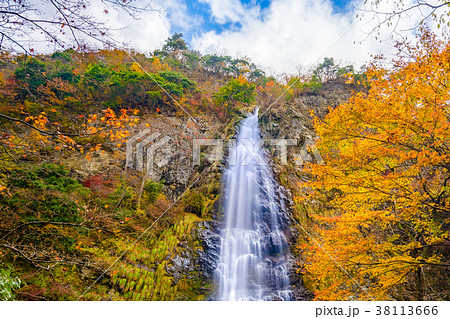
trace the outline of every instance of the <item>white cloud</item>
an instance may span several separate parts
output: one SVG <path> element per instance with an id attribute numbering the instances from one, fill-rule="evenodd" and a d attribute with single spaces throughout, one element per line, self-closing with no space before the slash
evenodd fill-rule
<path id="1" fill-rule="evenodd" d="M 100 0 L 92 0 L 87 11 L 81 14 L 86 14 L 88 18 L 99 23 L 104 23 L 110 31 L 111 38 L 119 45 L 126 42 L 130 48 L 145 52 L 150 52 L 163 46 L 164 41 L 172 34 L 172 26 L 176 25 L 182 28 L 186 28 L 193 24 L 193 17 L 188 17 L 186 7 L 177 0 L 156 0 L 152 1 L 152 8 L 157 10 L 144 12 L 138 16 L 141 18 L 135 19 L 122 10 L 117 10 L 113 7 L 104 3 Z M 23 36 L 20 34 L 14 35 L 26 48 L 30 47 L 35 51 L 39 53 L 50 53 L 56 50 L 61 50 L 60 46 L 54 43 L 50 43 L 39 30 L 31 30 L 27 29 Z M 33 4 L 37 10 L 30 15 L 29 18 L 40 18 L 44 17 L 50 19 L 57 15 L 56 9 L 48 2 L 42 2 Z M 61 29 L 58 25 L 54 27 L 48 27 L 50 32 L 60 37 L 68 43 L 74 42 L 70 32 L 66 30 L 66 35 L 61 34 Z M 103 45 L 88 36 L 78 33 L 77 38 L 80 42 L 84 42 L 95 48 Z"/>
<path id="2" fill-rule="evenodd" d="M 204 53 L 215 53 L 249 57 L 254 62 L 271 73 L 296 73 L 299 66 L 308 66 L 322 61 L 324 57 L 330 57 L 359 65 L 371 59 L 370 54 L 394 52 L 391 42 L 385 41 L 381 43 L 365 33 L 371 30 L 379 21 L 368 12 L 362 20 L 355 18 L 355 12 L 339 13 L 334 12 L 331 0 L 272 0 L 269 7 L 263 10 L 254 2 L 250 5 L 243 5 L 240 0 L 197 0 L 209 5 L 211 12 L 210 19 L 219 24 L 233 23 L 233 28 L 219 32 L 214 31 L 198 33 L 191 42 L 192 48 Z M 93 0 L 89 15 L 101 21 L 106 21 L 111 28 L 117 29 L 111 33 L 116 41 L 129 43 L 130 47 L 147 53 L 162 47 L 165 40 L 176 30 L 188 31 L 202 29 L 202 24 L 208 17 L 189 15 L 186 3 L 192 0 L 152 0 L 152 6 L 160 12 L 151 11 L 144 14 L 137 20 L 109 8 L 100 0 Z M 398 30 L 409 29 L 415 26 L 420 16 L 413 14 L 409 19 L 401 20 Z M 42 53 L 53 49 L 47 42 L 41 42 L 35 47 Z M 380 0 L 380 10 L 387 10 L 394 4 L 391 0 Z M 389 28 L 382 28 L 379 39 L 386 40 L 391 34 Z M 354 0 L 353 7 L 363 7 L 363 0 Z M 32 35 L 36 40 L 42 37 L 36 32 Z M 415 3 L 416 0 L 405 0 L 405 3 Z M 103 13 L 105 9 L 109 10 L 108 14 Z M 402 34 L 414 34 L 410 31 Z"/>
<path id="3" fill-rule="evenodd" d="M 228 22 L 236 22 L 240 21 L 245 17 L 246 11 L 239 0 L 198 0 L 202 3 L 206 3 L 210 6 L 211 10 L 212 17 L 216 20 L 217 23 L 224 24 Z"/>
<path id="4" fill-rule="evenodd" d="M 122 11 L 118 11 L 106 6 L 98 0 L 96 0 L 91 7 L 91 14 L 100 21 L 107 19 L 106 23 L 111 29 L 111 35 L 114 40 L 123 43 L 127 43 L 131 48 L 145 52 L 149 52 L 161 47 L 165 40 L 170 36 L 171 32 L 172 22 L 169 18 L 168 12 L 174 12 L 177 16 L 177 21 L 188 21 L 187 17 L 180 16 L 179 9 L 176 11 L 172 9 L 177 7 L 174 4 L 175 0 L 166 1 L 160 0 L 152 2 L 152 8 L 159 11 L 150 11 L 140 14 L 137 20 Z M 109 13 L 105 16 L 104 9 L 108 9 Z"/>
<path id="5" fill-rule="evenodd" d="M 295 73 L 298 66 L 308 66 L 322 61 L 324 57 L 333 57 L 340 60 L 361 65 L 370 60 L 370 55 L 382 52 L 388 52 L 393 49 L 392 43 L 385 41 L 381 43 L 372 36 L 367 37 L 363 30 L 368 31 L 377 21 L 373 20 L 368 23 L 356 18 L 354 11 L 343 14 L 334 11 L 330 0 L 273 0 L 269 8 L 264 11 L 264 15 L 255 14 L 255 9 L 246 9 L 238 5 L 235 12 L 229 11 L 233 9 L 228 5 L 234 0 L 224 1 L 222 5 L 226 7 L 221 14 L 217 12 L 219 4 L 217 0 L 202 0 L 211 4 L 212 15 L 219 21 L 230 20 L 241 23 L 242 27 L 238 30 L 226 30 L 220 33 L 213 31 L 208 32 L 194 38 L 192 44 L 194 48 L 202 52 L 217 53 L 225 53 L 237 56 L 248 56 L 254 62 L 273 73 L 283 72 L 288 73 Z M 389 38 L 388 30 L 382 29 L 381 38 Z M 359 7 L 363 4 L 363 0 L 355 0 L 352 6 Z M 243 15 L 242 10 L 246 11 Z"/>

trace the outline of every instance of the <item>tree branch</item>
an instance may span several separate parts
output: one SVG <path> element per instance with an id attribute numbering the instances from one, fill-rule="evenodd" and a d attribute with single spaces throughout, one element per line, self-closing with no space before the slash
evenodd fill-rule
<path id="1" fill-rule="evenodd" d="M 9 236 L 17 230 L 23 227 L 31 225 L 44 224 L 61 225 L 65 226 L 80 227 L 90 229 L 96 229 L 109 233 L 113 233 L 111 231 L 94 226 L 90 226 L 81 224 L 70 223 L 66 222 L 62 222 L 42 221 L 32 221 L 20 225 L 10 231 L 0 239 L 0 241 L 3 240 Z"/>
<path id="2" fill-rule="evenodd" d="M 58 136 L 56 137 L 63 136 L 82 136 L 84 135 L 77 134 L 73 134 L 59 133 L 61 132 L 54 133 L 42 130 L 31 124 L 23 120 L 15 118 L 10 117 L 1 113 L 0 112 L 0 117 L 6 119 L 10 121 L 21 123 L 43 134 L 51 136 Z"/>
<path id="3" fill-rule="evenodd" d="M 25 254 L 24 253 L 24 252 L 16 247 L 6 244 L 0 244 L 0 247 L 3 247 L 11 250 L 19 254 L 23 258 L 34 265 L 35 267 L 47 270 L 49 270 L 51 266 L 45 267 L 39 264 L 62 264 L 73 265 L 84 266 L 93 268 L 100 272 L 104 273 L 104 269 L 82 261 L 60 260 L 45 260 L 33 259 Z"/>

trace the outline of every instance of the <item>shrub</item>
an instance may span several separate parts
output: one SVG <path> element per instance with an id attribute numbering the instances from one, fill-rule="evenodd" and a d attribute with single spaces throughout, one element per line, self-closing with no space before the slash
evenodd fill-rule
<path id="1" fill-rule="evenodd" d="M 0 264 L 0 300 L 4 301 L 13 300 L 14 300 L 15 296 L 13 291 L 19 288 L 20 288 L 21 282 L 21 280 L 17 277 L 12 277 L 11 274 L 12 270 L 11 266 L 2 264 L 1 266 Z"/>
<path id="2" fill-rule="evenodd" d="M 46 69 L 46 65 L 45 63 L 34 58 L 32 58 L 26 61 L 22 67 L 18 67 L 14 72 L 15 76 L 19 83 L 23 84 L 24 88 L 22 89 L 22 93 L 26 96 L 30 93 L 36 93 L 38 87 L 45 84 L 47 79 L 45 73 Z"/>
<path id="3" fill-rule="evenodd" d="M 144 185 L 143 191 L 144 189 L 144 193 L 143 195 L 147 201 L 151 204 L 154 203 L 163 189 L 163 185 L 162 183 L 158 183 L 151 180 Z"/>

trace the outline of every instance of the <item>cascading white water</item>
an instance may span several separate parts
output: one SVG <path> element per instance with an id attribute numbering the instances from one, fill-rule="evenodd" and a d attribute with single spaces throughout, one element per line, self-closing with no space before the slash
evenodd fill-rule
<path id="1" fill-rule="evenodd" d="M 228 167 L 224 176 L 224 197 L 223 201 L 224 221 L 224 227 L 221 233 L 221 242 L 220 259 L 215 274 L 218 285 L 218 300 L 292 300 L 292 294 L 289 284 L 287 265 L 287 242 L 282 230 L 282 225 L 281 221 L 284 208 L 280 203 L 277 193 L 277 185 L 263 152 L 258 123 L 258 110 L 242 121 L 235 146 L 230 150 Z"/>

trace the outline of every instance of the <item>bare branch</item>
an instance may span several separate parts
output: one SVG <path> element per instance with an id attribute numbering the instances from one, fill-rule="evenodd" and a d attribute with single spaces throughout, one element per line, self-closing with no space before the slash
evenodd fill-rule
<path id="1" fill-rule="evenodd" d="M 107 44 L 111 43 L 110 33 L 112 29 L 106 25 L 106 21 L 99 21 L 89 13 L 92 5 L 91 1 L 81 0 L 43 0 L 39 1 L 23 1 L 19 3 L 15 1 L 0 1 L 0 50 L 22 51 L 28 54 L 30 50 L 25 47 L 28 40 L 30 46 L 37 42 L 34 31 L 39 31 L 48 39 L 60 47 L 64 48 L 72 42 L 79 50 L 82 46 L 80 40 L 91 39 Z M 158 11 L 151 7 L 150 2 L 139 3 L 135 0 L 100 0 L 105 6 L 105 14 L 112 9 L 122 12 L 134 19 L 139 19 L 140 14 L 151 11 Z M 70 31 L 70 35 L 63 31 L 67 27 Z"/>
<path id="2" fill-rule="evenodd" d="M 66 133 L 56 132 L 56 133 L 45 131 L 23 120 L 15 118 L 10 117 L 1 113 L 0 112 L 0 117 L 8 120 L 13 122 L 17 122 L 25 125 L 45 135 L 52 136 L 60 137 L 61 136 L 76 136 L 80 137 L 85 136 L 89 136 L 90 134 Z"/>
<path id="3" fill-rule="evenodd" d="M 371 1 L 367 0 L 363 3 L 366 5 L 370 5 L 370 8 L 356 8 L 356 11 L 363 17 L 369 15 L 373 16 L 371 20 L 377 19 L 377 24 L 368 33 L 368 35 L 372 34 L 381 28 L 381 26 L 386 25 L 392 29 L 391 34 L 396 34 L 401 36 L 401 32 L 414 30 L 418 28 L 426 22 L 431 19 L 438 23 L 438 25 L 448 19 L 447 10 L 450 5 L 450 1 L 438 0 L 442 3 L 433 4 L 428 1 L 421 1 L 419 0 L 414 4 L 405 7 L 403 2 L 396 3 L 395 1 L 393 10 L 380 10 L 380 1 Z M 413 18 L 414 14 L 417 14 L 418 22 L 413 26 L 406 29 L 398 30 L 400 21 L 405 19 L 409 19 Z"/>
<path id="4" fill-rule="evenodd" d="M 3 240 L 12 234 L 19 229 L 26 226 L 41 224 L 48 225 L 46 224 L 57 225 L 67 226 L 76 227 L 80 227 L 90 229 L 97 229 L 108 233 L 112 233 L 111 231 L 98 227 L 94 226 L 90 226 L 82 224 L 78 224 L 65 222 L 42 221 L 32 221 L 20 225 L 16 227 L 9 232 L 1 238 L 0 237 L 0 241 Z"/>
<path id="5" fill-rule="evenodd" d="M 11 250 L 19 254 L 23 258 L 35 266 L 35 267 L 43 269 L 48 270 L 53 266 L 59 264 L 76 265 L 80 266 L 84 266 L 96 269 L 99 272 L 103 272 L 104 269 L 83 261 L 81 260 L 68 260 L 56 259 L 52 260 L 36 259 L 30 256 L 27 256 L 24 251 L 16 247 L 9 244 L 0 244 L 0 247 L 6 248 Z M 49 266 L 45 267 L 40 264 L 50 264 Z"/>

